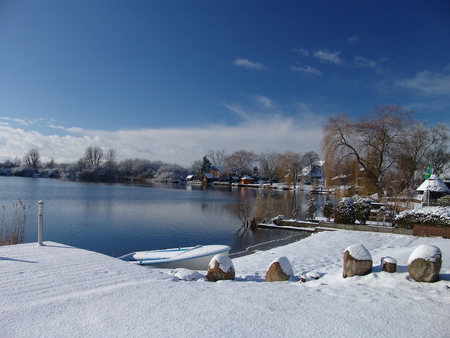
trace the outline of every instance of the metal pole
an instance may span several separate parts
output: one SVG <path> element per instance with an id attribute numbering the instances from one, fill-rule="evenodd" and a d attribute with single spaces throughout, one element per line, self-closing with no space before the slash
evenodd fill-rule
<path id="1" fill-rule="evenodd" d="M 43 209 L 44 203 L 43 201 L 39 201 L 38 204 L 38 244 L 39 246 L 43 245 Z"/>

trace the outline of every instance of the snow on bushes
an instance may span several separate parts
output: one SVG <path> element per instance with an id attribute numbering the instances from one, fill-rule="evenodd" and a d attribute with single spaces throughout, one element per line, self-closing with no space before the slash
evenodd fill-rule
<path id="1" fill-rule="evenodd" d="M 323 214 L 327 219 L 327 221 L 330 221 L 330 219 L 334 213 L 334 207 L 333 203 L 329 200 L 328 199 L 322 207 Z"/>
<path id="2" fill-rule="evenodd" d="M 450 195 L 447 195 L 442 197 L 437 200 L 437 203 L 439 206 L 448 207 L 450 206 Z"/>
<path id="3" fill-rule="evenodd" d="M 314 199 L 310 199 L 308 203 L 306 214 L 307 214 L 307 220 L 314 220 L 315 218 L 315 212 L 317 211 L 317 207 L 316 203 Z"/>
<path id="4" fill-rule="evenodd" d="M 413 210 L 408 210 L 404 211 L 397 215 L 394 219 L 394 223 L 396 227 L 407 228 L 412 228 L 414 224 L 419 224 L 441 226 L 450 226 L 450 207 L 422 207 L 424 208 Z"/>
<path id="5" fill-rule="evenodd" d="M 355 207 L 353 201 L 350 197 L 345 197 L 340 200 L 335 210 L 335 216 L 334 221 L 335 223 L 348 224 L 354 224 L 356 219 L 355 216 Z"/>
<path id="6" fill-rule="evenodd" d="M 366 224 L 366 222 L 369 218 L 372 206 L 372 202 L 370 198 L 358 198 L 354 204 L 355 210 L 355 216 L 356 220 L 358 220 L 360 224 Z"/>

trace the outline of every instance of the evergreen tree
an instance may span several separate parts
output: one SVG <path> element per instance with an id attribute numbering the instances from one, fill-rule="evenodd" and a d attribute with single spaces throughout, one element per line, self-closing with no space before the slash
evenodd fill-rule
<path id="1" fill-rule="evenodd" d="M 307 219 L 310 220 L 314 220 L 315 218 L 315 212 L 317 211 L 317 207 L 316 203 L 314 199 L 310 199 L 308 203 L 307 210 Z"/>
<path id="2" fill-rule="evenodd" d="M 210 173 L 212 168 L 212 165 L 210 161 L 207 157 L 208 156 L 204 156 L 200 174 L 201 178 L 202 177 L 206 174 Z"/>
<path id="3" fill-rule="evenodd" d="M 356 220 L 358 220 L 360 224 L 366 224 L 367 219 L 369 218 L 372 206 L 372 201 L 368 198 L 359 198 L 354 204 L 355 210 L 355 214 Z"/>
<path id="4" fill-rule="evenodd" d="M 324 215 L 327 219 L 327 221 L 330 221 L 331 217 L 334 213 L 335 212 L 333 204 L 330 200 L 327 200 L 323 206 L 322 205 L 322 210 Z"/>
<path id="5" fill-rule="evenodd" d="M 356 219 L 355 216 L 355 209 L 353 201 L 350 197 L 345 197 L 340 200 L 340 201 L 337 206 L 335 212 L 335 216 L 334 223 L 349 224 L 354 224 Z"/>

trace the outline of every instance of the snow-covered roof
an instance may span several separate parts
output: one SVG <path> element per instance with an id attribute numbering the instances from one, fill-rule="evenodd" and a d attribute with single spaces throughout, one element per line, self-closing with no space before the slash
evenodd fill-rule
<path id="1" fill-rule="evenodd" d="M 440 178 L 438 174 L 432 174 L 430 178 L 425 180 L 416 190 L 419 191 L 430 191 L 437 192 L 450 193 L 450 190 Z"/>

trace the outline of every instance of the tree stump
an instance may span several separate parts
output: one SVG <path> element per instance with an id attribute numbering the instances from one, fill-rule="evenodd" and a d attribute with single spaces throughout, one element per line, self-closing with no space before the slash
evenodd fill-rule
<path id="1" fill-rule="evenodd" d="M 394 258 L 387 256 L 389 257 L 384 257 L 381 259 L 382 271 L 385 271 L 391 273 L 395 273 L 397 269 L 397 262 Z"/>

